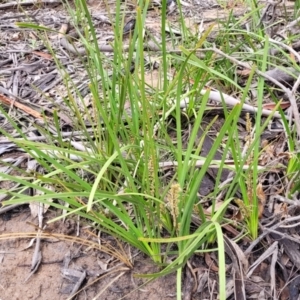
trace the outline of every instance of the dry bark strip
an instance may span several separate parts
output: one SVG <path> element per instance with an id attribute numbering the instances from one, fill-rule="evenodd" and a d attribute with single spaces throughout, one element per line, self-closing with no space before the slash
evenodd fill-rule
<path id="1" fill-rule="evenodd" d="M 40 113 L 25 105 L 20 103 L 15 100 L 11 100 L 11 99 L 7 97 L 2 94 L 0 94 L 0 103 L 2 103 L 10 107 L 13 106 L 15 106 L 16 107 L 37 119 L 44 119 L 44 115 L 43 117 Z"/>

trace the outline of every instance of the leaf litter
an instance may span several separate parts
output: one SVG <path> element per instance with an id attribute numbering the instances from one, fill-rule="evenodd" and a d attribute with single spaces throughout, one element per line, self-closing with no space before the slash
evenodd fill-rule
<path id="1" fill-rule="evenodd" d="M 62 104 L 69 91 L 64 85 L 62 75 L 57 68 L 47 43 L 60 57 L 60 64 L 66 67 L 65 72 L 73 79 L 87 104 L 91 100 L 88 91 L 89 80 L 80 57 L 85 56 L 85 50 L 77 39 L 79 34 L 70 27 L 68 13 L 60 5 L 61 1 L 48 1 L 42 0 L 37 9 L 35 1 L 9 2 L 0 5 L 1 14 L 0 21 L 1 30 L 0 63 L 0 103 L 9 113 L 10 118 L 19 121 L 22 132 L 30 140 L 46 140 L 42 133 L 36 133 L 36 124 L 42 126 L 53 119 L 57 109 L 62 132 L 57 132 L 54 126 L 49 128 L 53 135 L 73 136 L 74 116 L 70 110 Z M 291 156 L 285 151 L 287 142 L 282 134 L 283 129 L 278 122 L 282 117 L 276 112 L 273 121 L 263 134 L 259 166 L 268 166 L 270 171 L 264 173 L 256 189 L 259 200 L 260 234 L 256 240 L 251 241 L 229 224 L 223 227 L 228 281 L 226 285 L 227 299 L 298 299 L 300 290 L 299 275 L 299 200 L 296 193 L 291 200 L 287 195 L 292 182 L 282 172 Z M 39 297 L 46 300 L 51 288 L 50 282 L 43 283 L 45 274 L 55 274 L 56 296 L 48 296 L 52 299 L 63 292 L 57 285 L 64 278 L 72 285 L 64 289 L 72 299 L 82 286 L 86 286 L 83 292 L 93 297 L 106 295 L 106 299 L 116 299 L 126 295 L 142 282 L 132 284 L 131 272 L 133 260 L 136 269 L 143 260 L 140 254 L 131 255 L 126 245 L 116 244 L 116 252 L 102 248 L 101 243 L 110 245 L 116 242 L 107 237 L 101 239 L 93 234 L 87 236 L 98 243 L 98 248 L 87 244 L 82 251 L 82 243 L 74 237 L 72 246 L 63 242 L 65 237 L 75 235 L 79 226 L 82 236 L 86 235 L 83 224 L 73 225 L 70 231 L 68 223 L 61 223 L 58 228 L 44 227 L 43 218 L 56 212 L 40 209 L 36 212 L 33 204 L 31 214 L 38 214 L 37 232 L 28 234 L 37 239 L 29 275 L 10 276 L 20 272 L 20 249 L 25 245 L 18 235 L 12 240 L 4 236 L 1 250 L 4 255 L 0 267 L 3 271 L 0 283 L 5 289 L 5 297 L 24 298 Z M 201 255 L 195 254 L 186 265 L 183 299 L 218 299 L 218 263 L 214 252 Z M 287 100 L 280 104 L 289 119 L 295 122 L 298 136 L 300 136 L 300 119 L 295 95 L 299 91 L 298 73 L 292 68 L 283 70 L 276 67 L 263 73 L 257 70 L 257 74 L 263 77 L 272 85 L 280 88 L 280 96 Z M 0 136 L 1 172 L 14 176 L 20 175 L 16 167 L 37 171 L 39 166 L 15 144 Z M 287 20 L 287 24 L 278 28 L 278 21 L 284 9 L 293 10 L 294 3 L 288 1 L 283 8 L 281 1 L 265 3 L 260 22 L 268 27 L 270 40 L 278 34 L 283 36 L 298 29 L 298 20 Z M 218 16 L 223 15 L 226 9 L 211 1 L 202 6 L 196 0 L 182 2 L 182 8 L 187 20 L 192 18 L 197 25 L 204 23 L 205 27 Z M 10 211 L 6 208 L 0 209 L 2 220 L 1 230 L 3 234 L 11 232 L 22 232 L 32 230 L 30 226 L 25 229 L 26 220 L 35 221 L 25 205 L 11 207 Z M 109 19 L 105 16 L 105 8 L 94 2 L 89 2 L 93 8 L 92 18 L 98 34 L 99 47 L 110 60 L 112 49 L 108 42 L 113 36 Z M 214 91 L 213 87 L 203 88 L 202 94 L 210 90 L 211 109 L 206 116 L 208 122 L 216 112 L 217 103 L 224 101 L 230 107 L 240 102 L 234 95 Z M 171 276 L 155 286 L 160 293 L 141 294 L 148 299 L 167 298 L 175 295 L 175 278 Z M 39 38 L 34 32 L 19 29 L 14 22 L 33 21 L 54 30 L 47 33 L 47 41 Z M 226 217 L 237 223 L 247 217 L 247 209 L 239 199 L 229 206 Z M 216 55 L 226 57 L 242 69 L 238 73 L 242 80 L 248 77 L 252 66 L 227 55 L 217 48 L 212 48 Z M 92 280 L 106 282 L 100 275 L 116 267 L 121 277 L 111 276 L 101 293 Z M 155 10 L 149 13 L 149 29 L 158 44 L 160 38 L 157 29 L 159 23 Z M 271 40 L 299 62 L 299 44 L 285 45 L 279 41 Z M 213 188 L 215 176 L 213 172 L 205 177 L 206 182 L 199 189 L 199 195 L 207 196 Z M 16 138 L 23 138 L 4 115 L 0 114 L 0 126 Z M 218 131 L 217 121 L 209 135 L 204 136 L 203 157 L 207 154 Z M 0 196 L 1 201 L 8 198 L 11 193 L 20 189 L 19 185 L 10 186 L 3 181 L 0 186 L 9 193 Z M 263 115 L 269 116 L 275 104 L 265 101 Z M 135 23 L 129 12 L 125 35 L 131 31 Z M 95 267 L 95 260 L 109 252 L 106 266 L 102 263 Z M 174 167 L 176 162 L 164 161 L 160 166 L 165 171 Z M 236 5 L 236 17 L 243 16 L 246 12 L 242 5 Z M 256 112 L 255 104 L 243 104 L 244 111 Z M 83 142 L 72 143 L 76 149 L 86 149 Z M 46 272 L 47 259 L 52 258 L 53 268 Z M 222 182 L 230 181 L 230 171 L 222 175 Z M 40 286 L 34 289 L 25 286 L 27 280 Z M 176 13 L 173 8 L 168 17 L 176 23 Z M 140 291 L 131 295 L 131 299 L 141 298 Z M 30 253 L 26 252 L 21 261 L 28 261 Z M 71 257 L 70 250 L 74 247 L 79 252 Z M 138 273 L 150 271 L 150 263 Z M 148 49 L 156 51 L 155 46 L 148 41 Z M 211 203 L 203 204 L 209 215 Z M 241 134 L 245 127 L 244 120 L 240 120 Z M 199 225 L 201 221 L 194 216 L 194 224 Z M 182 101 L 181 107 L 186 109 L 188 102 Z M 80 108 L 81 103 L 74 93 L 74 98 Z M 15 265 L 10 255 L 14 256 L 19 265 Z M 80 141 L 81 132 L 74 132 Z M 179 51 L 170 45 L 169 51 Z M 199 134 L 199 139 L 203 138 L 203 129 Z M 33 277 L 36 272 L 42 280 Z M 23 193 L 36 193 L 29 189 Z M 209 38 L 214 40 L 214 30 Z M 70 261 L 74 261 L 73 266 L 69 268 Z M 118 279 L 126 276 L 125 282 Z M 58 263 L 64 265 L 60 270 Z M 131 289 L 124 288 L 126 283 Z M 216 160 L 221 158 L 216 154 Z M 276 55 L 276 50 L 271 54 Z"/>

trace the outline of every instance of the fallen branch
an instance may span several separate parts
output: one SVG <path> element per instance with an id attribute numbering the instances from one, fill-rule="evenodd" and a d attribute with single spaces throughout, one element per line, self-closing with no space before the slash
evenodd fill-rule
<path id="1" fill-rule="evenodd" d="M 233 106 L 237 105 L 241 105 L 241 101 L 233 97 L 223 93 L 219 91 L 213 91 L 209 89 L 203 89 L 200 93 L 203 95 L 207 93 L 209 93 L 209 98 L 214 101 L 222 103 L 223 101 L 228 105 Z M 273 115 L 273 117 L 277 118 L 281 118 L 281 117 L 280 113 L 265 109 L 261 109 L 261 112 L 263 116 L 268 116 Z M 257 113 L 258 112 L 258 108 L 250 105 L 248 104 L 243 103 L 242 106 L 243 109 L 253 113 Z M 286 116 L 285 116 L 287 120 L 290 117 Z"/>
<path id="2" fill-rule="evenodd" d="M 18 7 L 19 8 L 21 7 L 34 5 L 36 6 L 47 5 L 51 4 L 50 5 L 62 4 L 62 1 L 60 0 L 39 0 L 33 1 L 35 0 L 32 0 L 28 1 L 23 1 L 25 2 L 15 1 L 3 4 L 0 5 L 0 10 L 1 10 Z"/>

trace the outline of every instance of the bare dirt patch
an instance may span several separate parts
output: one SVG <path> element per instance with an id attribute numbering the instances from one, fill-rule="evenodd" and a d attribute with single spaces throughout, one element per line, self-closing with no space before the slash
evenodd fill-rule
<path id="1" fill-rule="evenodd" d="M 67 299 L 78 279 L 67 278 L 64 265 L 67 257 L 71 258 L 67 269 L 86 273 L 86 277 L 82 285 L 83 291 L 79 293 L 76 299 L 92 299 L 98 295 L 98 299 L 160 299 L 172 299 L 176 294 L 175 274 L 169 275 L 142 286 L 146 280 L 134 276 L 134 274 L 144 274 L 158 272 L 159 268 L 155 267 L 150 259 L 138 252 L 127 248 L 128 257 L 132 255 L 133 268 L 131 270 L 115 258 L 100 250 L 90 248 L 75 242 L 66 242 L 62 235 L 75 236 L 77 223 L 68 221 L 64 222 L 57 222 L 47 227 L 46 232 L 50 232 L 54 236 L 42 239 L 42 260 L 37 272 L 28 279 L 35 245 L 29 247 L 31 238 L 22 238 L 2 239 L 0 245 L 0 265 L 1 275 L 0 279 L 1 299 L 5 300 L 12 299 Z M 1 236 L 20 233 L 34 233 L 35 229 L 33 225 L 36 221 L 31 215 L 29 209 L 25 207 L 20 207 L 18 212 L 13 212 L 1 216 L 0 232 Z M 85 230 L 80 227 L 80 237 L 88 240 L 88 235 Z M 113 239 L 103 238 L 106 243 L 114 243 Z M 55 214 L 48 212 L 45 217 L 50 216 Z"/>

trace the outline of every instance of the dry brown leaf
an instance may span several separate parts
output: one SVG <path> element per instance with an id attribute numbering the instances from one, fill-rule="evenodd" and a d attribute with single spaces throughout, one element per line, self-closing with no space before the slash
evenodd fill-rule
<path id="1" fill-rule="evenodd" d="M 282 215 L 284 218 L 284 216 L 288 216 L 287 204 L 285 203 L 275 203 L 274 206 L 274 213 L 275 215 L 279 214 L 277 215 Z"/>
<path id="2" fill-rule="evenodd" d="M 282 152 L 277 155 L 280 157 L 281 157 L 285 158 L 289 160 L 294 156 L 292 153 L 286 152 Z"/>
<path id="3" fill-rule="evenodd" d="M 274 159 L 274 145 L 269 143 L 267 140 L 263 140 L 261 143 L 261 146 L 263 150 L 261 155 L 260 156 L 259 163 L 262 165 L 267 165 L 270 161 Z"/>
<path id="4" fill-rule="evenodd" d="M 63 38 L 66 33 L 68 32 L 69 28 L 69 24 L 65 23 L 61 25 L 61 28 L 60 28 L 58 37 L 61 38 Z"/>
<path id="5" fill-rule="evenodd" d="M 261 218 L 264 210 L 264 206 L 266 201 L 266 196 L 263 190 L 262 184 L 260 183 L 259 183 L 256 188 L 256 194 L 258 198 L 258 217 Z"/>
<path id="6" fill-rule="evenodd" d="M 265 109 L 272 110 L 276 107 L 277 104 L 275 103 L 265 103 L 267 104 L 263 104 L 263 108 Z M 279 107 L 282 109 L 286 109 L 287 108 L 291 106 L 289 105 L 291 105 L 289 101 L 284 101 L 286 102 L 281 102 Z"/>
<path id="7" fill-rule="evenodd" d="M 241 232 L 235 229 L 235 228 L 228 224 L 224 224 L 226 225 L 221 226 L 229 232 L 235 237 L 237 237 L 240 233 Z M 246 236 L 245 236 L 241 239 L 247 243 L 251 243 L 251 240 Z"/>
<path id="8" fill-rule="evenodd" d="M 212 206 L 212 205 L 206 209 L 206 213 L 211 215 L 213 211 L 213 207 L 214 208 L 214 212 L 217 212 L 219 208 L 221 208 L 224 202 L 222 201 L 220 201 L 214 204 L 216 205 Z"/>
<path id="9" fill-rule="evenodd" d="M 53 58 L 51 54 L 40 51 L 33 51 L 32 53 L 45 59 L 49 60 L 53 60 Z"/>
<path id="10" fill-rule="evenodd" d="M 257 196 L 261 203 L 262 202 L 264 204 L 266 200 L 266 196 L 263 190 L 263 187 L 261 183 L 260 182 L 257 186 L 256 190 L 256 194 Z"/>
<path id="11" fill-rule="evenodd" d="M 289 262 L 290 260 L 288 256 L 284 253 L 283 252 L 280 258 L 280 261 L 281 265 L 285 267 Z"/>
<path id="12" fill-rule="evenodd" d="M 292 53 L 290 53 L 290 57 L 292 61 L 296 62 L 296 59 L 294 54 Z"/>
<path id="13" fill-rule="evenodd" d="M 209 253 L 205 253 L 205 261 L 207 265 L 212 271 L 217 272 L 219 271 L 219 268 L 216 266 L 214 262 L 211 258 Z"/>
<path id="14" fill-rule="evenodd" d="M 236 71 L 238 75 L 245 77 L 248 77 L 251 72 L 251 69 L 241 69 L 243 70 L 238 70 Z"/>
<path id="15" fill-rule="evenodd" d="M 239 210 L 235 217 L 236 217 L 237 220 L 241 221 L 247 218 L 251 215 L 251 208 L 246 205 L 243 200 L 236 198 L 235 197 L 234 201 L 238 206 Z"/>
<path id="16" fill-rule="evenodd" d="M 277 277 L 278 281 L 279 279 L 279 286 L 281 290 L 280 297 L 279 299 L 282 300 L 288 300 L 290 296 L 289 290 L 288 286 L 286 286 L 284 281 L 278 276 Z"/>

